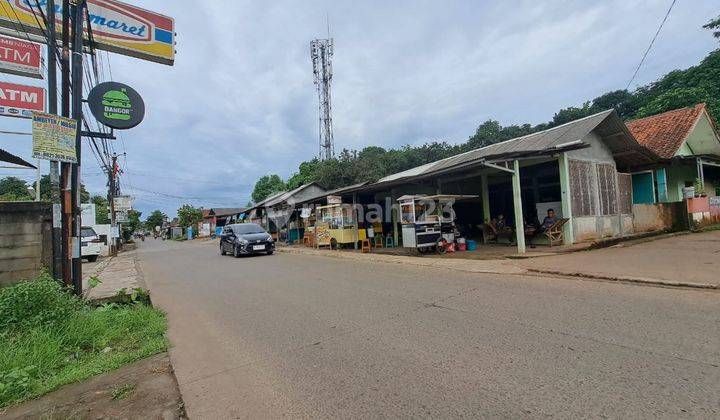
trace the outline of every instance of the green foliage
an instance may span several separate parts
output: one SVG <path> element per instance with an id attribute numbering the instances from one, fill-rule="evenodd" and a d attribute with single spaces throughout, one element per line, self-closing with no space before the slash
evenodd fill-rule
<path id="1" fill-rule="evenodd" d="M 114 388 L 111 394 L 112 400 L 120 400 L 124 399 L 128 396 L 134 391 L 135 387 L 133 384 L 127 384 Z"/>
<path id="2" fill-rule="evenodd" d="M 152 231 L 157 226 L 162 226 L 163 223 L 167 216 L 159 210 L 154 210 L 147 218 L 144 224 L 145 228 Z"/>
<path id="3" fill-rule="evenodd" d="M 71 294 L 59 283 L 51 278 L 47 273 L 43 273 L 34 281 L 20 283 L 0 289 L 0 334 L 21 330 L 33 326 L 53 326 L 62 323 L 64 319 L 81 308 L 83 303 Z"/>
<path id="4" fill-rule="evenodd" d="M 42 176 L 40 182 L 41 201 L 50 202 L 52 199 L 52 187 L 50 177 L 51 176 L 47 174 Z M 84 184 L 81 183 L 80 187 L 81 189 L 81 203 L 88 203 L 92 202 L 91 195 L 87 190 Z M 98 221 L 99 224 L 103 224 L 101 223 Z M 105 217 L 107 220 L 107 215 Z M 96 212 L 98 211 L 96 208 Z"/>
<path id="5" fill-rule="evenodd" d="M 188 227 L 192 227 L 197 230 L 197 224 L 201 221 L 203 217 L 202 210 L 186 203 L 177 210 L 177 215 L 179 222 L 180 226 L 187 228 Z"/>
<path id="6" fill-rule="evenodd" d="M 707 24 L 702 27 L 704 28 L 714 30 L 713 34 L 716 38 L 720 38 L 720 16 L 718 16 L 718 17 L 712 20 Z"/>
<path id="7" fill-rule="evenodd" d="M 110 224 L 109 213 L 108 200 L 104 196 L 98 195 L 93 195 L 90 199 L 91 203 L 95 204 L 95 208 L 96 224 Z"/>
<path id="8" fill-rule="evenodd" d="M 258 180 L 255 185 L 252 194 L 252 198 L 256 203 L 261 201 L 275 193 L 287 190 L 287 185 L 278 175 L 274 174 L 270 175 L 265 175 Z"/>
<path id="9" fill-rule="evenodd" d="M 559 110 L 549 122 L 535 125 L 527 124 L 503 126 L 496 120 L 488 120 L 479 125 L 474 134 L 464 144 L 454 145 L 440 141 L 433 142 L 414 147 L 407 145 L 398 149 L 385 149 L 374 145 L 358 151 L 352 150 L 342 150 L 335 159 L 323 161 L 314 160 L 301 163 L 298 171 L 289 178 L 286 186 L 276 174 L 259 179 L 252 196 L 256 203 L 272 193 L 315 181 L 329 190 L 365 181 L 373 182 L 385 176 L 467 151 L 490 145 L 550 128 L 609 109 L 615 109 L 621 118 L 628 120 L 656 114 L 705 102 L 710 114 L 716 118 L 720 117 L 720 49 L 708 55 L 699 65 L 683 70 L 672 71 L 657 81 L 641 87 L 632 92 L 621 90 L 608 92 L 578 106 L 572 106 Z M 704 27 L 710 29 L 720 29 L 720 16 Z"/>
<path id="10" fill-rule="evenodd" d="M 0 179 L 0 201 L 24 201 L 33 200 L 28 190 L 29 185 L 23 180 L 13 176 Z"/>
<path id="11" fill-rule="evenodd" d="M 164 334 L 166 330 L 166 322 L 163 313 L 144 304 L 123 305 L 109 304 L 99 307 L 93 307 L 79 299 L 73 297 L 53 280 L 44 275 L 34 281 L 15 285 L 0 290 L 0 320 L 3 324 L 0 334 L 0 407 L 41 395 L 65 384 L 75 382 L 103 372 L 109 371 L 142 358 L 166 350 L 168 344 Z"/>

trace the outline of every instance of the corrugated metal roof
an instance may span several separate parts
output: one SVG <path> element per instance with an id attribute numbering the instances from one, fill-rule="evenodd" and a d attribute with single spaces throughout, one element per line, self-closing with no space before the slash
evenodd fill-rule
<path id="1" fill-rule="evenodd" d="M 434 162 L 423 165 L 401 172 L 387 176 L 379 180 L 378 184 L 431 173 L 463 164 L 478 160 L 520 153 L 532 153 L 555 149 L 559 146 L 580 140 L 584 137 L 611 115 L 615 111 L 609 110 L 542 131 L 473 150 Z"/>
<path id="2" fill-rule="evenodd" d="M 529 156 L 555 153 L 561 150 L 567 150 L 589 146 L 581 140 L 594 131 L 601 136 L 612 151 L 618 164 L 624 166 L 632 166 L 633 164 L 654 162 L 658 159 L 655 154 L 643 147 L 637 142 L 614 110 L 608 110 L 542 131 L 470 151 L 434 162 L 423 165 L 384 177 L 370 187 L 380 184 L 411 178 L 419 177 L 477 162 L 498 160 Z"/>
<path id="3" fill-rule="evenodd" d="M 317 185 L 316 181 L 311 183 L 305 184 L 297 188 L 290 191 L 284 193 L 274 198 L 265 200 L 261 205 L 268 207 L 279 204 L 289 199 L 296 194 L 309 187 L 313 185 Z"/>
<path id="4" fill-rule="evenodd" d="M 364 182 L 358 183 L 328 191 L 326 191 L 318 195 L 297 203 L 295 204 L 301 204 L 313 202 L 324 198 L 330 195 L 341 195 L 345 193 L 352 192 L 356 190 L 360 190 L 364 186 L 368 184 L 367 180 Z"/>

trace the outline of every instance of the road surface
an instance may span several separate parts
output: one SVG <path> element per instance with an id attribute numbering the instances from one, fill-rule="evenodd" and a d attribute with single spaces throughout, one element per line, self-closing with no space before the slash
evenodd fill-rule
<path id="1" fill-rule="evenodd" d="M 284 254 L 236 259 L 219 255 L 216 245 L 197 241 L 181 243 L 151 239 L 140 244 L 140 265 L 155 304 L 168 312 L 172 362 L 190 418 L 227 418 L 528 417 L 551 416 L 570 417 L 719 417 L 720 408 L 720 292 L 684 290 L 581 280 L 515 276 L 479 275 L 397 265 L 369 264 L 332 258 Z"/>

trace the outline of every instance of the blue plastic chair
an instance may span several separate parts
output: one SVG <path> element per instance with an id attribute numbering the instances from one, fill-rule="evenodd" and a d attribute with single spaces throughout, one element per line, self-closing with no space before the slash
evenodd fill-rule
<path id="1" fill-rule="evenodd" d="M 388 235 L 387 237 L 386 235 L 385 247 L 388 248 L 394 248 L 394 240 L 392 236 Z"/>

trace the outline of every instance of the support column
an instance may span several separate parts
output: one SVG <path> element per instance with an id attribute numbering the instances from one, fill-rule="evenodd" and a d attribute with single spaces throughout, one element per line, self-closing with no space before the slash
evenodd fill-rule
<path id="1" fill-rule="evenodd" d="M 359 235 L 359 222 L 358 218 L 359 214 L 357 211 L 357 193 L 353 193 L 352 198 L 352 213 L 354 221 L 355 238 L 354 245 L 354 249 L 357 250 L 358 248 L 358 241 L 360 240 Z"/>
<path id="2" fill-rule="evenodd" d="M 395 246 L 397 246 L 399 237 L 398 229 L 398 225 L 397 221 L 398 217 L 396 209 L 396 200 L 397 198 L 395 193 L 395 189 L 391 189 L 391 205 L 390 207 L 392 224 L 393 228 L 393 238 Z"/>
<path id="3" fill-rule="evenodd" d="M 562 153 L 559 158 L 559 169 L 561 193 L 561 199 L 562 217 L 570 220 L 564 225 L 563 232 L 564 245 L 572 245 L 574 242 L 574 237 L 572 215 L 571 197 L 570 186 L 569 167 L 568 158 L 566 153 Z"/>
<path id="4" fill-rule="evenodd" d="M 488 174 L 481 174 L 481 197 L 482 201 L 483 221 L 485 223 L 489 223 L 491 219 L 489 197 Z"/>
<path id="5" fill-rule="evenodd" d="M 526 251 L 524 226 L 523 219 L 521 191 L 520 172 L 519 160 L 513 161 L 514 167 L 514 173 L 512 177 L 513 194 L 513 198 L 515 218 L 515 224 L 517 248 L 519 254 L 524 254 Z"/>

